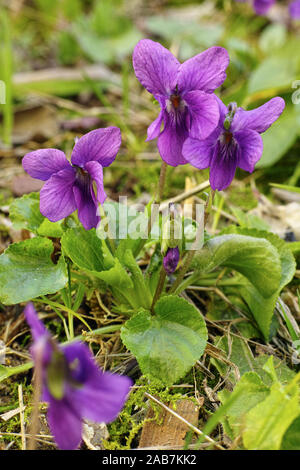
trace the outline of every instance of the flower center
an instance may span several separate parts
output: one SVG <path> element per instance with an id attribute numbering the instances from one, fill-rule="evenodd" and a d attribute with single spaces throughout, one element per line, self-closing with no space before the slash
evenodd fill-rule
<path id="1" fill-rule="evenodd" d="M 177 109 L 179 108 L 181 103 L 181 99 L 180 95 L 176 94 L 172 94 L 170 97 L 170 100 L 174 108 Z"/>
<path id="2" fill-rule="evenodd" d="M 225 133 L 224 131 L 223 137 L 225 144 L 229 145 L 231 142 L 233 138 L 233 136 L 232 132 L 226 131 Z"/>
<path id="3" fill-rule="evenodd" d="M 230 157 L 235 153 L 237 145 L 237 141 L 235 140 L 234 135 L 233 133 L 227 130 L 226 130 L 220 135 L 219 139 L 220 151 L 225 153 Z"/>
<path id="4" fill-rule="evenodd" d="M 74 167 L 76 170 L 76 174 L 77 178 L 82 180 L 83 179 L 87 177 L 88 176 L 88 172 L 86 171 L 81 167 L 74 165 Z"/>
<path id="5" fill-rule="evenodd" d="M 174 118 L 176 115 L 176 119 L 177 119 L 186 106 L 185 102 L 177 91 L 175 89 L 175 92 L 171 94 L 168 100 L 167 101 L 167 109 L 168 113 L 173 114 Z"/>
<path id="6" fill-rule="evenodd" d="M 89 173 L 82 168 L 74 165 L 74 167 L 76 170 L 76 177 L 77 183 L 81 188 L 86 190 L 89 188 L 91 179 Z"/>

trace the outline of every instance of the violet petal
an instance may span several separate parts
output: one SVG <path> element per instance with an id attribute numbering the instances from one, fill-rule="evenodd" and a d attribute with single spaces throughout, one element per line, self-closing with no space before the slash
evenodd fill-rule
<path id="1" fill-rule="evenodd" d="M 232 181 L 234 177 L 237 166 L 240 159 L 240 153 L 238 145 L 231 148 L 223 144 L 218 141 L 215 147 L 213 156 L 211 161 L 210 172 L 210 183 L 213 190 L 222 190 L 228 187 Z"/>
<path id="2" fill-rule="evenodd" d="M 78 211 L 78 217 L 83 226 L 87 230 L 94 228 L 96 228 L 100 220 L 100 216 L 97 216 L 98 205 L 94 201 L 91 191 L 90 183 L 86 184 L 88 185 L 82 186 L 77 186 L 77 185 L 73 187 L 73 191 Z"/>
<path id="3" fill-rule="evenodd" d="M 58 447 L 63 450 L 75 450 L 79 445 L 81 441 L 82 429 L 82 421 L 80 416 L 75 408 L 77 403 L 71 403 L 66 399 L 58 400 L 54 399 L 49 393 L 48 398 L 49 406 L 47 416 L 48 421 L 51 432 Z"/>
<path id="4" fill-rule="evenodd" d="M 158 117 L 152 122 L 148 128 L 147 133 L 147 137 L 146 141 L 148 141 L 152 140 L 156 138 L 160 135 L 161 131 L 161 127 L 163 120 L 165 109 L 166 108 L 162 108 Z"/>
<path id="5" fill-rule="evenodd" d="M 203 169 L 208 168 L 210 164 L 213 156 L 214 150 L 218 136 L 215 139 L 210 137 L 202 141 L 197 139 L 188 138 L 184 143 L 183 148 L 183 155 L 186 161 L 195 167 L 199 169 Z M 219 129 L 218 135 L 221 133 Z"/>
<path id="6" fill-rule="evenodd" d="M 192 91 L 185 94 L 184 99 L 188 107 L 188 112 L 191 118 L 191 126 L 189 134 L 190 137 L 199 139 L 201 140 L 207 138 L 216 128 L 218 124 L 220 115 L 218 104 L 214 96 L 200 91 Z"/>
<path id="7" fill-rule="evenodd" d="M 68 216 L 76 210 L 76 204 L 73 192 L 73 188 L 75 181 L 75 170 L 71 167 L 60 171 L 52 176 L 44 185 L 40 193 L 40 212 L 51 221 L 54 222 L 58 221 Z"/>
<path id="8" fill-rule="evenodd" d="M 67 169 L 71 167 L 65 155 L 62 151 L 55 149 L 42 149 L 31 152 L 27 154 L 23 157 L 22 164 L 24 169 L 31 177 L 45 181 L 49 179 L 52 175 L 60 171 L 60 170 Z"/>
<path id="9" fill-rule="evenodd" d="M 263 143 L 262 138 L 259 133 L 249 129 L 245 129 L 235 133 L 234 136 L 239 145 L 240 151 L 240 155 L 238 163 L 238 167 L 250 173 L 254 171 L 255 165 L 262 156 L 263 148 Z"/>
<path id="10" fill-rule="evenodd" d="M 173 54 L 157 42 L 147 39 L 143 39 L 138 42 L 134 49 L 133 56 L 133 65 L 136 76 L 142 85 L 151 93 L 155 96 L 159 95 L 164 96 L 169 95 L 176 85 L 177 72 L 180 65 L 179 61 L 173 56 Z"/>
<path id="11" fill-rule="evenodd" d="M 186 61 L 180 66 L 178 74 L 178 87 L 180 92 L 185 92 L 195 90 L 201 90 L 207 93 L 211 93 L 223 83 L 226 78 L 225 70 L 229 64 L 229 56 L 227 50 L 221 47 L 216 46 L 210 48 L 190 59 Z"/>
<path id="12" fill-rule="evenodd" d="M 95 161 L 91 161 L 85 164 L 85 170 L 88 171 L 88 172 L 92 179 L 95 182 L 96 186 L 97 192 L 96 196 L 93 187 L 90 188 L 93 199 L 95 203 L 100 202 L 98 203 L 103 204 L 107 197 L 107 196 L 104 189 L 103 180 L 103 170 L 101 164 Z"/>
<path id="13" fill-rule="evenodd" d="M 82 417 L 95 421 L 108 423 L 114 420 L 120 412 L 128 395 L 132 381 L 127 377 L 101 371 L 97 366 L 91 353 L 86 345 L 80 342 L 75 342 L 62 348 L 69 364 L 76 363 L 75 367 L 71 369 L 73 379 L 82 385 L 82 387 L 70 387 L 67 393 L 69 402 L 75 403 Z"/>
<path id="14" fill-rule="evenodd" d="M 41 336 L 49 335 L 49 334 L 46 328 L 41 320 L 40 320 L 32 302 L 29 302 L 26 306 L 24 310 L 25 319 L 29 326 L 31 330 L 32 338 L 33 336 L 34 341 L 38 340 Z"/>
<path id="15" fill-rule="evenodd" d="M 121 144 L 121 133 L 119 128 L 115 127 L 110 127 L 106 128 L 102 128 L 94 130 L 86 134 L 77 141 L 73 149 L 71 160 L 72 164 L 83 168 L 85 164 L 90 161 L 97 161 L 104 167 L 109 166 L 115 159 Z"/>
<path id="16" fill-rule="evenodd" d="M 289 6 L 289 11 L 290 15 L 293 19 L 300 20 L 300 0 L 294 0 Z"/>
<path id="17" fill-rule="evenodd" d="M 276 121 L 283 111 L 285 106 L 285 101 L 280 97 L 275 97 L 270 100 L 261 106 L 253 110 L 247 111 L 242 108 L 238 108 L 233 120 L 232 125 L 232 130 L 236 131 L 244 129 L 250 129 L 260 133 L 264 132 Z"/>
<path id="18" fill-rule="evenodd" d="M 184 142 L 188 136 L 188 131 L 184 122 L 178 123 L 174 122 L 172 118 L 166 112 L 165 114 L 164 121 L 165 125 L 164 129 L 158 138 L 158 148 L 161 156 L 164 161 L 168 164 L 172 166 L 176 166 L 187 163 L 183 157 L 182 152 L 182 147 Z"/>
<path id="19" fill-rule="evenodd" d="M 275 2 L 275 0 L 254 0 L 254 8 L 255 12 L 259 15 L 263 15 L 267 13 L 268 11 L 272 6 Z"/>

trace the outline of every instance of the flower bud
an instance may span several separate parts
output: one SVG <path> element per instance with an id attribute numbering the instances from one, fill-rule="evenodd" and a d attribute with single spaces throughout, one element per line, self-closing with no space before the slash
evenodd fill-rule
<path id="1" fill-rule="evenodd" d="M 228 106 L 228 114 L 227 114 L 223 123 L 224 128 L 225 130 L 229 130 L 231 126 L 234 116 L 237 110 L 237 105 L 235 102 L 231 102 Z"/>
<path id="2" fill-rule="evenodd" d="M 173 248 L 168 248 L 166 255 L 164 256 L 163 263 L 164 268 L 167 274 L 172 274 L 176 269 L 179 261 L 180 255 L 178 246 Z"/>
<path id="3" fill-rule="evenodd" d="M 231 120 L 229 116 L 227 114 L 227 116 L 224 121 L 223 125 L 226 130 L 229 130 L 231 125 Z"/>
<path id="4" fill-rule="evenodd" d="M 175 214 L 175 210 L 174 210 L 173 206 L 170 206 L 170 217 L 164 222 L 163 227 L 162 234 L 161 251 L 164 256 L 169 248 L 175 248 L 181 245 L 182 229 L 182 224 L 181 217 Z"/>

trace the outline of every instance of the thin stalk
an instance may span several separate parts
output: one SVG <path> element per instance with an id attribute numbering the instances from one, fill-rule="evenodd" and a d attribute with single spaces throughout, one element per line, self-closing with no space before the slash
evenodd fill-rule
<path id="1" fill-rule="evenodd" d="M 167 163 L 163 161 L 162 164 L 160 172 L 160 175 L 158 189 L 158 194 L 155 202 L 158 204 L 160 204 L 162 200 L 163 196 L 164 189 L 165 185 L 167 168 Z"/>
<path id="2" fill-rule="evenodd" d="M 178 286 L 175 291 L 173 291 L 174 294 L 178 294 L 185 290 L 188 287 L 198 278 L 199 274 L 194 273 L 186 279 L 181 282 Z"/>
<path id="3" fill-rule="evenodd" d="M 112 237 L 109 226 L 109 222 L 108 220 L 107 229 L 107 238 L 112 254 L 115 254 L 116 248 L 114 240 Z M 103 207 L 100 203 L 99 206 L 99 210 L 101 218 L 106 218 L 106 215 Z"/>
<path id="4" fill-rule="evenodd" d="M 72 315 L 76 317 L 91 331 L 91 328 L 81 315 L 77 313 L 73 310 L 64 305 L 61 304 L 57 302 L 52 301 L 43 296 L 41 296 L 41 299 L 38 299 L 37 302 L 44 303 L 53 307 L 55 307 L 61 309 L 61 310 L 71 314 Z"/>
<path id="5" fill-rule="evenodd" d="M 6 145 L 11 146 L 11 139 L 13 124 L 12 82 L 13 68 L 12 49 L 10 20 L 6 11 L 3 8 L 0 17 L 0 24 L 2 32 L 1 38 L 0 55 L 1 78 L 4 82 L 0 82 L 0 105 L 3 97 L 4 98 L 3 111 L 3 131 L 2 135 L 3 141 Z"/>
<path id="6" fill-rule="evenodd" d="M 128 62 L 124 61 L 122 68 L 122 98 L 123 110 L 125 119 L 128 119 L 130 106 L 129 103 L 129 66 Z"/>
<path id="7" fill-rule="evenodd" d="M 158 186 L 156 191 L 156 195 L 153 203 L 154 205 L 158 205 L 160 204 L 163 197 L 163 194 L 165 185 L 167 169 L 167 164 L 163 161 L 161 166 Z M 152 217 L 152 206 L 150 209 L 150 213 L 148 218 L 148 222 L 147 231 L 144 236 L 140 241 L 135 251 L 134 256 L 136 257 L 142 249 L 150 236 L 153 225 L 156 220 L 157 215 L 156 213 L 154 217 Z"/>
<path id="8" fill-rule="evenodd" d="M 191 264 L 196 251 L 194 250 L 190 250 L 187 254 L 184 263 L 176 280 L 169 291 L 169 295 L 170 294 L 176 293 L 178 288 L 183 280 L 185 275 L 187 272 Z"/>
<path id="9" fill-rule="evenodd" d="M 175 293 L 183 280 L 185 275 L 190 267 L 193 260 L 195 254 L 197 250 L 190 250 L 187 254 L 185 260 L 181 269 L 180 268 L 180 273 L 171 288 L 169 292 L 169 294 Z M 204 230 L 210 213 L 210 209 L 213 202 L 215 191 L 212 190 L 209 196 L 205 206 L 204 221 L 204 225 L 203 227 L 199 227 L 199 230 Z M 196 235 L 196 239 L 198 238 Z"/>
<path id="10" fill-rule="evenodd" d="M 71 309 L 72 305 L 72 298 L 71 279 L 71 273 L 69 260 L 67 260 L 67 264 L 68 282 L 68 303 L 67 307 Z M 70 338 L 72 339 L 74 336 L 74 317 L 73 315 L 69 310 L 68 315 L 68 322 Z"/>
<path id="11" fill-rule="evenodd" d="M 33 410 L 31 415 L 30 424 L 30 433 L 29 431 L 30 436 L 28 444 L 28 450 L 36 450 L 36 440 L 35 436 L 39 433 L 39 408 L 40 398 L 42 386 L 42 363 L 43 351 L 40 347 L 37 352 L 35 364 L 34 386 L 33 403 Z"/>
<path id="12" fill-rule="evenodd" d="M 151 307 L 151 311 L 153 314 L 154 308 L 154 307 L 161 294 L 163 290 L 166 278 L 166 272 L 163 266 L 162 267 L 160 273 L 160 275 L 156 289 L 153 299 Z"/>
<path id="13" fill-rule="evenodd" d="M 110 333 L 120 330 L 120 329 L 122 325 L 120 324 L 111 324 L 113 325 L 108 325 L 104 327 L 101 327 L 97 329 L 87 332 L 83 335 L 76 336 L 73 340 L 62 343 L 64 345 L 68 344 L 74 341 L 77 341 L 86 340 L 87 338 L 103 334 Z"/>

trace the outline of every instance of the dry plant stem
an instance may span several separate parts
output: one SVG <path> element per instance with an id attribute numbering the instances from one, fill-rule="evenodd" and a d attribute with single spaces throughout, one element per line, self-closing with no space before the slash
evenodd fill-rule
<path id="1" fill-rule="evenodd" d="M 28 450 L 36 450 L 36 436 L 39 432 L 39 405 L 42 386 L 42 351 L 38 349 L 35 366 L 34 388 L 33 401 L 33 409 L 30 421 L 30 433 L 29 431 L 30 436 L 28 444 Z"/>
<path id="2" fill-rule="evenodd" d="M 187 426 L 197 434 L 201 436 L 207 441 L 211 443 L 211 445 L 213 445 L 220 450 L 225 450 L 225 448 L 223 447 L 211 438 L 210 437 L 206 435 L 200 430 L 177 413 L 166 405 L 151 395 L 149 393 L 145 392 L 145 396 L 150 399 L 163 408 L 171 414 L 187 425 Z"/>
<path id="3" fill-rule="evenodd" d="M 154 295 L 151 307 L 151 311 L 153 314 L 154 307 L 162 292 L 164 287 L 166 277 L 166 273 L 163 266 L 162 267 L 160 273 L 160 275 L 156 290 Z"/>
<path id="4" fill-rule="evenodd" d="M 209 181 L 208 180 L 204 182 L 195 187 L 188 191 L 186 191 L 180 194 L 179 195 L 162 202 L 160 206 L 160 211 L 162 211 L 166 208 L 169 207 L 170 203 L 174 203 L 173 204 L 181 202 L 184 200 L 196 195 L 198 193 L 207 189 L 210 185 Z"/>
<path id="5" fill-rule="evenodd" d="M 18 386 L 18 395 L 20 411 L 20 422 L 21 434 L 22 446 L 22 450 L 26 450 L 26 446 L 25 429 L 24 410 L 23 395 L 22 386 L 20 383 Z"/>

